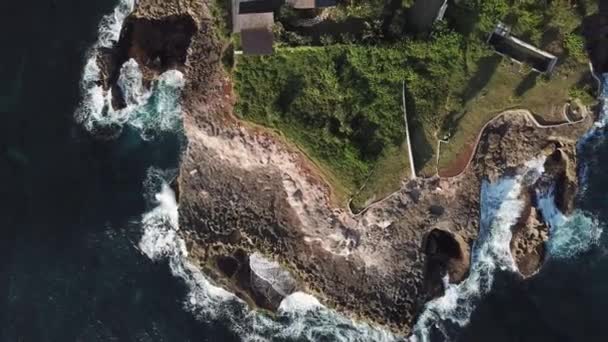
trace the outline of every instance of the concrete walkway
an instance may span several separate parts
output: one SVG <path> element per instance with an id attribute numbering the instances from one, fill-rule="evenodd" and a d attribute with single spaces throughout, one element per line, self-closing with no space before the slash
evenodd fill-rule
<path id="1" fill-rule="evenodd" d="M 406 141 L 408 150 L 409 164 L 410 162 L 411 179 L 415 179 L 417 178 L 412 150 L 412 146 L 410 138 L 409 128 L 407 116 L 406 100 L 405 95 L 405 80 L 403 83 L 402 95 L 403 105 L 403 112 L 405 125 Z"/>

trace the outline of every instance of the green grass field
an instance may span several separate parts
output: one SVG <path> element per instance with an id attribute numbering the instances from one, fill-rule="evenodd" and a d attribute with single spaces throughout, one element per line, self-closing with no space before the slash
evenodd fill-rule
<path id="1" fill-rule="evenodd" d="M 396 190 L 409 171 L 402 114 L 401 85 L 405 81 L 407 106 L 416 169 L 420 175 L 430 176 L 438 169 L 448 168 L 475 138 L 484 124 L 502 111 L 512 108 L 526 108 L 546 121 L 553 122 L 562 119 L 559 112 L 565 101 L 572 97 L 578 97 L 589 102 L 593 95 L 588 76 L 584 43 L 580 35 L 582 19 L 597 9 L 592 1 L 579 1 L 574 8 L 570 1 L 558 0 L 546 3 L 536 1 L 464 0 L 457 5 L 451 6 L 444 21 L 436 24 L 429 35 L 410 36 L 406 31 L 399 33 L 401 22 L 397 16 L 408 14 L 404 7 L 393 15 L 388 7 L 380 11 L 359 1 L 333 9 L 332 18 L 341 18 L 346 26 L 350 17 L 370 22 L 370 30 L 360 33 L 362 37 L 322 42 L 321 46 L 298 46 L 297 42 L 282 42 L 279 35 L 274 55 L 261 57 L 237 56 L 233 70 L 238 97 L 236 112 L 241 118 L 278 131 L 299 148 L 319 167 L 333 187 L 338 199 L 352 198 L 353 207 L 357 209 Z M 515 35 L 557 55 L 561 59 L 555 73 L 549 78 L 533 72 L 527 67 L 514 64 L 494 53 L 485 43 L 487 35 L 499 20 L 512 25 Z M 378 32 L 378 20 L 390 20 L 386 37 Z M 450 135 L 450 143 L 442 145 L 439 159 L 436 149 L 438 139 Z"/>
<path id="2" fill-rule="evenodd" d="M 439 127 L 441 122 L 439 113 L 445 104 L 445 94 L 451 79 L 451 68 L 455 67 L 453 54 L 459 43 L 454 35 L 446 34 L 435 37 L 436 49 L 427 49 L 431 45 L 414 42 L 383 47 L 377 46 L 338 45 L 319 47 L 281 48 L 273 56 L 255 57 L 242 56 L 237 60 L 235 72 L 238 97 L 237 114 L 245 119 L 278 130 L 303 150 L 333 179 L 338 182 L 335 187 L 342 190 L 346 198 L 358 193 L 354 202 L 355 208 L 370 198 L 379 197 L 396 189 L 407 172 L 408 165 L 404 145 L 405 135 L 402 102 L 402 85 L 405 80 L 408 93 L 408 110 L 412 113 L 413 127 L 419 127 L 421 132 Z"/>
<path id="3" fill-rule="evenodd" d="M 460 8 L 452 12 L 451 21 L 463 24 L 459 29 L 464 32 L 468 29 L 470 33 L 466 51 L 468 80 L 464 86 L 452 88 L 452 96 L 461 100 L 460 108 L 454 108 L 451 115 L 447 117 L 440 136 L 450 135 L 449 144 L 442 145 L 438 169 L 449 169 L 451 164 L 473 143 L 483 125 L 500 113 L 509 109 L 529 109 L 540 121 L 551 122 L 559 122 L 564 120 L 561 110 L 568 100 L 578 98 L 588 104 L 593 102 L 594 86 L 588 68 L 581 28 L 584 17 L 597 10 L 597 5 L 590 1 L 580 1 L 576 7 L 571 7 L 570 2 L 557 0 L 548 5 L 539 2 L 521 1 L 499 6 L 504 1 L 488 0 L 482 4 L 465 8 Z M 491 23 L 499 19 L 510 22 L 516 35 L 556 55 L 560 59 L 556 68 L 551 76 L 544 76 L 532 71 L 529 67 L 517 64 L 497 55 L 484 53 L 483 33 L 491 28 Z M 472 22 L 465 24 L 460 18 L 473 18 Z"/>

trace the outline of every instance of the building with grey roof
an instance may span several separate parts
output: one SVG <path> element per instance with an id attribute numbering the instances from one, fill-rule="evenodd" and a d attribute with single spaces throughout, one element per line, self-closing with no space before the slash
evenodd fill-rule
<path id="1" fill-rule="evenodd" d="M 494 31 L 488 36 L 488 44 L 492 46 L 497 53 L 501 55 L 509 58 L 517 63 L 524 63 L 531 66 L 535 71 L 548 74 L 552 72 L 558 60 L 557 57 L 511 35 L 511 27 L 499 22 Z"/>

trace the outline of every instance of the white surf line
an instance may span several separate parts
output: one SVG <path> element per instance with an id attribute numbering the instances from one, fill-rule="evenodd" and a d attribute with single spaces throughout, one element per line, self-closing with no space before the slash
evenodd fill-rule
<path id="1" fill-rule="evenodd" d="M 448 321 L 458 326 L 463 327 L 467 325 L 472 314 L 476 308 L 477 301 L 484 297 L 493 287 L 495 271 L 500 270 L 510 272 L 517 272 L 517 268 L 510 249 L 510 242 L 512 238 L 511 228 L 519 219 L 526 202 L 520 197 L 526 186 L 535 182 L 544 173 L 544 165 L 546 157 L 539 157 L 526 163 L 523 170 L 515 176 L 503 176 L 493 184 L 487 180 L 482 181 L 480 200 L 480 217 L 479 234 L 473 245 L 471 253 L 471 264 L 468 277 L 458 284 L 447 284 L 443 295 L 426 303 L 415 324 L 408 342 L 430 342 L 430 334 L 432 329 L 436 329 L 448 338 L 442 322 Z"/>
<path id="2" fill-rule="evenodd" d="M 591 75 L 596 80 L 597 84 L 598 98 L 601 97 L 602 89 L 602 83 L 601 79 L 596 73 L 594 69 L 593 65 L 591 61 L 588 62 L 588 63 Z"/>
<path id="3" fill-rule="evenodd" d="M 566 215 L 560 211 L 555 202 L 555 183 L 548 189 L 540 190 L 536 190 L 539 207 L 545 221 L 549 228 L 549 239 L 547 243 L 548 259 L 555 258 L 561 259 L 570 258 L 587 250 L 597 244 L 603 232 L 603 228 L 595 218 L 578 209 L 577 209 L 570 215 Z"/>
<path id="4" fill-rule="evenodd" d="M 254 310 L 234 294 L 217 285 L 189 258 L 186 241 L 180 234 L 178 204 L 173 191 L 167 183 L 162 170 L 151 168 L 144 184 L 147 195 L 155 206 L 141 216 L 142 234 L 137 248 L 152 261 L 166 261 L 173 276 L 182 279 L 188 288 L 188 292 L 182 302 L 183 308 L 198 320 L 212 323 L 219 320 L 243 342 L 254 342 L 281 340 L 294 340 L 317 341 L 320 336 L 339 342 L 349 342 L 353 341 L 366 342 L 370 341 L 385 342 L 401 341 L 403 340 L 389 332 L 362 322 L 358 322 L 322 305 L 314 296 L 301 292 L 294 292 L 283 298 L 274 318 L 262 311 Z"/>
<path id="5" fill-rule="evenodd" d="M 516 114 L 523 115 L 530 119 L 536 128 L 543 129 L 557 128 L 559 127 L 575 125 L 580 123 L 587 119 L 587 117 L 583 117 L 575 121 L 555 124 L 544 125 L 538 122 L 534 117 L 532 113 L 528 110 L 520 109 L 522 110 L 508 110 L 501 113 L 486 123 L 480 131 L 477 137 L 474 149 L 468 160 L 466 166 L 457 175 L 448 177 L 441 177 L 438 173 L 438 168 L 436 164 L 437 173 L 433 176 L 424 179 L 431 179 L 435 177 L 443 179 L 453 179 L 462 176 L 469 168 L 475 156 L 479 142 L 488 126 L 505 115 L 511 115 Z M 383 198 L 370 204 L 357 213 L 353 213 L 348 205 L 346 208 L 351 217 L 355 218 L 360 216 L 370 209 L 377 206 L 390 199 L 401 192 L 402 187 Z M 444 139 L 438 143 L 447 143 Z M 437 153 L 440 153 L 439 149 Z"/>

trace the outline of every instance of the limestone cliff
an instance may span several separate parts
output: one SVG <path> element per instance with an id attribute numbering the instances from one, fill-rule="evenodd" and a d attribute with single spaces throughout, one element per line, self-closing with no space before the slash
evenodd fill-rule
<path id="1" fill-rule="evenodd" d="M 547 168 L 560 177 L 561 190 L 560 205 L 566 212 L 571 206 L 571 195 L 577 185 L 572 169 L 574 162 L 574 142 L 591 122 L 540 129 L 528 116 L 516 112 L 502 116 L 488 127 L 481 140 L 472 165 L 462 174 L 453 178 L 434 177 L 403 182 L 398 191 L 355 215 L 333 200 L 330 188 L 311 163 L 295 148 L 273 133 L 238 121 L 231 115 L 235 99 L 230 77 L 222 68 L 220 61 L 225 49 L 218 37 L 208 2 L 197 0 L 140 0 L 136 10 L 125 23 L 117 49 L 109 52 L 104 60 L 108 87 L 113 86 L 113 76 L 122 61 L 134 57 L 143 67 L 148 80 L 168 68 L 178 68 L 185 74 L 187 81 L 183 94 L 184 130 L 188 143 L 181 165 L 178 179 L 180 224 L 192 258 L 219 283 L 227 286 L 253 305 L 274 309 L 285 291 L 268 292 L 271 286 L 255 287 L 250 283 L 260 276 L 251 266 L 252 255 L 282 266 L 290 272 L 295 282 L 290 288 L 312 292 L 325 304 L 353 317 L 377 323 L 404 334 L 409 333 L 417 313 L 426 301 L 442 294 L 445 275 L 452 282 L 462 281 L 468 275 L 471 247 L 479 228 L 479 191 L 482 178 L 495 179 L 538 155 L 551 156 Z M 531 195 L 529 208 L 518 226 L 512 247 L 523 275 L 536 272 L 543 259 L 542 245 L 547 232 L 538 221 Z"/>

